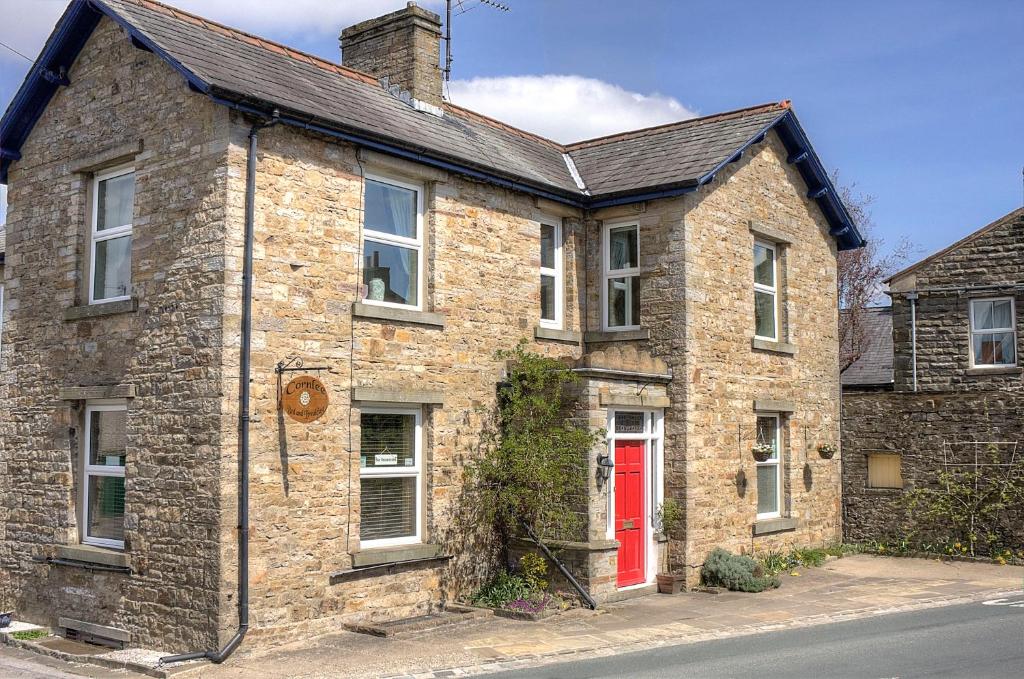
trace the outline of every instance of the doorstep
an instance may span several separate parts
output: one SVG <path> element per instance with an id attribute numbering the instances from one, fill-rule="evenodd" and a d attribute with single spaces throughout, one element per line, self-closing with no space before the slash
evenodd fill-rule
<path id="1" fill-rule="evenodd" d="M 636 587 L 619 590 L 609 595 L 602 601 L 598 605 L 605 603 L 614 603 L 647 596 L 658 593 L 658 589 L 657 582 L 640 587 Z"/>

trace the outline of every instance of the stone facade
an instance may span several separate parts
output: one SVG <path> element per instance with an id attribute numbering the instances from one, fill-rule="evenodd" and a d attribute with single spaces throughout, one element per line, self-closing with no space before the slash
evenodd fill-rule
<path id="1" fill-rule="evenodd" d="M 649 560 L 671 555 L 675 567 L 697 566 L 715 545 L 746 552 L 836 541 L 840 535 L 838 460 L 821 460 L 815 449 L 838 438 L 835 243 L 774 131 L 699 192 L 588 213 L 281 125 L 260 132 L 256 179 L 252 360 L 250 613 L 255 635 L 280 638 L 336 627 L 339 620 L 375 620 L 423 614 L 465 594 L 487 577 L 494 556 L 462 495 L 465 463 L 478 453 L 505 366 L 493 353 L 526 339 L 531 350 L 572 362 L 583 376 L 579 412 L 595 427 L 606 427 L 613 409 L 642 409 L 659 418 L 664 483 L 658 494 L 681 501 L 686 525 L 668 544 L 653 534 Z M 115 23 L 103 18 L 11 169 L 7 285 L 0 477 L 0 562 L 19 616 L 54 625 L 59 615 L 126 630 L 134 643 L 180 651 L 214 647 L 234 632 L 240 327 L 247 136 L 252 121 L 188 90 L 180 76 L 151 53 L 136 49 Z M 423 413 L 423 542 L 430 547 L 383 552 L 360 545 L 360 415 L 367 407 L 396 400 Z M 362 304 L 361 245 L 366 174 L 417 184 L 424 197 L 422 311 L 395 311 Z M 99 394 L 128 400 L 124 552 L 102 557 L 118 568 L 99 571 L 75 567 L 99 560 L 79 549 L 79 487 L 83 400 Z M 137 173 L 132 242 L 132 300 L 88 308 L 85 269 L 91 177 L 99 170 L 129 161 Z M 615 336 L 602 332 L 600 246 L 605 222 L 636 219 L 640 229 L 642 330 Z M 601 448 L 592 455 L 587 534 L 564 548 L 569 563 L 602 601 L 616 597 L 616 541 L 609 536 L 609 487 L 596 472 Z M 784 504 L 782 522 L 757 522 L 753 444 L 756 407 L 783 412 Z M 752 249 L 755 235 L 779 246 L 782 338 L 768 345 L 753 341 Z M 297 357 L 327 385 L 330 408 L 312 424 L 297 424 L 278 410 L 279 366 Z M 564 327 L 558 331 L 540 329 L 540 219 L 563 225 Z"/>
<path id="2" fill-rule="evenodd" d="M 843 480 L 845 536 L 849 540 L 891 539 L 903 536 L 902 489 L 869 488 L 866 456 L 872 453 L 892 453 L 900 456 L 900 466 L 905 489 L 928 481 L 947 459 L 969 463 L 976 451 L 984 455 L 989 442 L 996 442 L 1000 458 L 1007 463 L 1015 451 L 1019 459 L 1024 443 L 1024 385 L 1019 355 L 1024 347 L 1024 319 L 1022 315 L 1024 271 L 1024 210 L 1018 210 L 899 274 L 890 281 L 893 303 L 894 384 L 892 388 L 843 387 Z M 1016 365 L 992 368 L 971 367 L 969 301 L 989 297 L 1013 297 L 1016 309 Z M 911 303 L 915 305 L 912 322 Z"/>

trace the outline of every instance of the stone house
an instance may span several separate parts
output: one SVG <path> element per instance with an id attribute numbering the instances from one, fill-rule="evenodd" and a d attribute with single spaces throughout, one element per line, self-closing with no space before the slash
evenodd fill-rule
<path id="1" fill-rule="evenodd" d="M 562 146 L 444 101 L 438 66 L 440 18 L 415 6 L 345 29 L 339 65 L 147 0 L 74 0 L 2 120 L 2 176 L 10 197 L 0 479 L 0 561 L 19 615 L 97 637 L 170 649 L 233 648 L 247 628 L 266 637 L 332 629 L 342 620 L 383 620 L 435 611 L 480 583 L 489 565 L 462 503 L 464 462 L 475 454 L 505 366 L 493 354 L 526 338 L 531 350 L 572 362 L 582 378 L 579 410 L 609 434 L 591 457 L 587 534 L 556 547 L 598 601 L 649 591 L 664 555 L 689 575 L 715 545 L 746 552 L 840 539 L 840 468 L 815 450 L 839 439 L 836 252 L 863 244 L 787 101 Z M 667 496 L 681 502 L 686 521 L 669 542 L 655 530 L 654 513 Z M 294 376 L 303 374 L 301 400 L 295 411 L 280 408 Z M 750 455 L 757 440 L 774 449 L 763 464 Z"/>
<path id="2" fill-rule="evenodd" d="M 867 312 L 864 347 L 859 359 L 842 373 L 842 427 L 844 528 L 847 541 L 890 540 L 904 535 L 902 498 L 907 488 L 926 482 L 946 464 L 974 464 L 975 453 L 983 463 L 991 447 L 1003 464 L 1024 454 L 1024 387 L 1021 358 L 1024 318 L 1020 311 L 1024 296 L 1024 209 L 1018 209 L 888 279 L 892 306 Z"/>

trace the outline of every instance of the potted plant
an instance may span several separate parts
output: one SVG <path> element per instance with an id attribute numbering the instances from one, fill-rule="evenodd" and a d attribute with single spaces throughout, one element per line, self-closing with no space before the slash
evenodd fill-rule
<path id="1" fill-rule="evenodd" d="M 773 445 L 768 443 L 759 442 L 754 444 L 752 451 L 754 457 L 757 462 L 764 462 L 771 458 L 775 452 L 775 449 Z"/>
<path id="2" fill-rule="evenodd" d="M 818 451 L 821 457 L 825 459 L 830 459 L 834 456 L 837 451 L 836 445 L 829 443 L 823 443 L 818 446 Z"/>
<path id="3" fill-rule="evenodd" d="M 10 605 L 14 600 L 8 596 L 9 586 L 7 582 L 8 577 L 6 573 L 0 573 L 0 630 L 9 627 L 13 619 L 14 613 Z"/>
<path id="4" fill-rule="evenodd" d="M 668 498 L 656 509 L 655 518 L 656 529 L 668 539 L 671 535 L 682 522 L 683 518 L 683 509 L 674 499 Z M 678 594 L 685 585 L 685 575 L 671 572 L 668 567 L 668 545 L 666 544 L 663 551 L 662 566 L 656 577 L 659 592 L 666 594 Z"/>

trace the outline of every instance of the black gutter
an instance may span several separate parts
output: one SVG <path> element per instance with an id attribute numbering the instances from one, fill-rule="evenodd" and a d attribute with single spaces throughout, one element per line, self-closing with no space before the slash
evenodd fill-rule
<path id="1" fill-rule="evenodd" d="M 238 571 L 238 627 L 234 635 L 222 649 L 215 651 L 201 651 L 162 657 L 159 662 L 165 664 L 200 659 L 207 659 L 215 663 L 220 663 L 227 659 L 241 643 L 249 627 L 249 596 L 248 579 L 249 535 L 249 444 L 250 416 L 249 412 L 252 321 L 252 308 L 255 190 L 258 131 L 280 123 L 280 113 L 275 109 L 270 120 L 263 120 L 254 124 L 250 129 L 247 162 L 243 278 L 240 362 L 239 423 Z"/>

